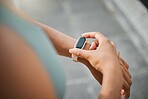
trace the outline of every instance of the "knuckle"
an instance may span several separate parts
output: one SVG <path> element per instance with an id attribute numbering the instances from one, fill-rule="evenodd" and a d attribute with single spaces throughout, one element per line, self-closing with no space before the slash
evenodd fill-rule
<path id="1" fill-rule="evenodd" d="M 129 77 L 132 78 L 131 74 L 129 74 Z"/>
<path id="2" fill-rule="evenodd" d="M 130 90 L 130 86 L 128 84 L 127 90 L 129 91 Z"/>
<path id="3" fill-rule="evenodd" d="M 127 65 L 127 69 L 129 69 L 129 65 Z"/>
<path id="4" fill-rule="evenodd" d="M 115 45 L 115 43 L 111 41 L 111 43 L 114 47 Z"/>
<path id="5" fill-rule="evenodd" d="M 95 36 L 98 36 L 99 34 L 99 32 L 95 32 Z"/>
<path id="6" fill-rule="evenodd" d="M 130 72 L 128 70 L 127 72 L 130 79 L 132 78 Z"/>
<path id="7" fill-rule="evenodd" d="M 130 79 L 130 87 L 132 85 L 132 81 Z"/>
<path id="8" fill-rule="evenodd" d="M 100 34 L 98 33 L 100 32 L 95 32 L 96 35 Z"/>
<path id="9" fill-rule="evenodd" d="M 130 86 L 129 85 L 125 85 L 127 86 L 123 86 L 125 87 L 123 88 L 125 91 L 129 91 L 130 90 Z"/>
<path id="10" fill-rule="evenodd" d="M 111 42 L 108 38 L 105 38 L 103 41 L 104 44 L 108 45 L 108 47 L 114 47 Z"/>
<path id="11" fill-rule="evenodd" d="M 125 88 L 126 91 L 129 91 L 130 89 L 129 85 L 128 87 Z"/>
<path id="12" fill-rule="evenodd" d="M 107 38 L 106 38 L 103 40 L 107 43 L 111 43 L 111 41 Z"/>
<path id="13" fill-rule="evenodd" d="M 123 62 L 126 66 L 128 70 L 129 69 L 129 65 L 127 64 L 125 60 L 123 60 Z"/>

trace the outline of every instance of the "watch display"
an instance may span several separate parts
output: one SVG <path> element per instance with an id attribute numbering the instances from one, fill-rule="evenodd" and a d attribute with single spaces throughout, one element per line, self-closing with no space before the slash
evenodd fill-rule
<path id="1" fill-rule="evenodd" d="M 75 47 L 81 49 L 82 49 L 85 44 L 86 40 L 86 38 L 84 37 L 80 37 L 78 41 L 77 42 Z"/>

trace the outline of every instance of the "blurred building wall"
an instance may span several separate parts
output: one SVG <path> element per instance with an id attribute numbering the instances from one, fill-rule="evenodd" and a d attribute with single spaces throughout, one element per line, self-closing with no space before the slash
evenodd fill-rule
<path id="1" fill-rule="evenodd" d="M 140 0 L 147 8 L 148 10 L 148 1 L 146 0 Z"/>
<path id="2" fill-rule="evenodd" d="M 147 52 L 148 48 L 147 45 L 148 47 L 148 38 L 147 40 L 148 34 L 148 12 L 145 6 L 138 0 L 104 0 L 109 10 L 111 10 L 114 14 L 120 23 L 124 28 L 125 30 L 130 31 L 131 31 L 129 35 L 130 35 L 130 37 L 133 42 L 141 52 L 142 52 L 148 62 Z M 148 1 L 141 0 L 145 3 Z"/>

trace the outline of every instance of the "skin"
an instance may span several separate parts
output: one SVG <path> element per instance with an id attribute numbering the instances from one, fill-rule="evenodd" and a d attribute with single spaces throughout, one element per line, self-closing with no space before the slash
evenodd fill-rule
<path id="1" fill-rule="evenodd" d="M 20 37 L 16 35 L 17 34 L 5 26 L 0 26 L 0 71 L 0 76 L 1 80 L 0 87 L 0 93 L 1 91 L 0 98 L 3 99 L 56 99 L 56 97 L 52 82 L 49 76 L 48 75 L 45 71 L 44 67 L 34 52 L 25 42 L 20 39 Z"/>
<path id="2" fill-rule="evenodd" d="M 25 65 L 23 66 L 27 69 L 21 72 L 25 73 L 22 75 L 16 74 L 16 72 L 8 73 L 7 74 L 11 75 L 11 76 L 15 75 L 15 77 L 27 77 L 26 73 L 28 68 L 25 66 L 36 65 L 38 66 L 36 67 L 31 67 L 32 69 L 33 70 L 38 68 L 38 71 L 33 74 L 34 75 L 42 75 L 41 78 L 37 78 L 41 81 L 42 81 L 39 85 L 37 82 L 36 86 L 40 86 L 42 90 L 39 89 L 33 90 L 35 88 L 30 86 L 34 86 L 34 83 L 30 83 L 32 82 L 36 82 L 35 81 L 32 76 L 32 80 L 28 79 L 30 80 L 25 79 L 25 81 L 31 81 L 28 84 L 20 83 L 20 89 L 13 92 L 13 94 L 20 93 L 21 93 L 20 96 L 28 96 L 29 98 L 30 94 L 26 95 L 24 91 L 23 92 L 24 87 L 22 86 L 28 86 L 29 90 L 28 93 L 34 93 L 45 92 L 37 95 L 37 94 L 33 94 L 31 95 L 35 97 L 39 97 L 38 95 L 41 97 L 45 97 L 41 99 L 56 99 L 56 95 L 53 87 L 52 86 L 52 82 L 48 76 L 47 78 L 47 75 L 45 71 L 42 67 L 43 67 L 39 60 L 36 56 L 34 52 L 32 51 L 29 46 L 22 41 L 17 35 L 14 36 L 15 32 L 14 33 L 8 28 L 5 26 L 0 26 L 0 31 L 6 33 L 4 32 L 8 32 L 7 35 L 3 34 L 1 34 L 2 39 L 3 37 L 0 47 L 4 50 L 0 50 L 0 54 L 1 52 L 0 58 L 4 60 L 5 61 L 0 62 L 0 65 L 4 67 L 9 70 L 11 65 L 14 64 L 15 67 L 16 63 L 17 65 L 16 60 L 20 62 L 20 65 Z M 107 99 L 107 96 L 113 95 L 111 99 L 118 99 L 121 95 L 121 89 L 123 89 L 122 93 L 125 97 L 125 99 L 129 99 L 128 98 L 130 94 L 131 78 L 130 74 L 128 70 L 128 65 L 123 59 L 119 57 L 119 56 L 116 51 L 116 54 L 111 57 L 105 56 L 107 57 L 102 59 L 102 60 L 108 58 L 108 60 L 114 59 L 113 57 L 117 57 L 118 56 L 118 63 L 117 60 L 112 60 L 112 64 L 109 62 L 111 66 L 109 67 L 115 67 L 113 66 L 120 67 L 120 69 L 118 69 L 113 68 L 111 72 L 108 68 L 100 70 L 96 69 L 93 62 L 90 62 L 90 60 L 86 58 L 82 57 L 79 58 L 78 61 L 86 65 L 89 69 L 92 74 L 101 85 L 102 83 L 102 90 L 99 97 L 101 99 Z M 17 14 L 25 20 L 33 24 L 35 24 L 42 28 L 44 32 L 48 35 L 49 39 L 51 40 L 59 55 L 70 57 L 72 52 L 69 53 L 69 49 L 73 48 L 74 45 L 76 41 L 77 40 L 73 38 L 48 26 L 41 23 L 35 21 L 27 17 L 21 12 L 14 7 L 13 6 L 9 6 L 12 11 Z M 10 45 L 14 45 L 14 41 L 7 42 L 5 39 L 7 39 L 6 37 L 15 37 L 17 43 L 18 42 L 19 43 L 16 47 L 18 51 L 22 51 L 21 55 L 20 52 L 19 55 L 23 56 L 27 55 L 26 58 L 22 57 L 21 59 L 14 55 L 18 55 L 17 51 L 8 50 L 9 46 L 12 50 L 13 46 Z M 95 40 L 92 44 L 87 43 L 84 49 L 87 50 L 91 50 L 93 51 L 97 49 L 97 48 L 100 44 L 99 40 Z M 121 79 L 121 82 L 116 82 L 118 86 L 119 84 L 119 89 L 115 87 L 111 88 L 109 87 L 115 85 L 115 83 L 112 83 L 108 84 L 108 82 L 119 81 L 117 80 Z M 4 52 L 7 53 L 9 52 L 14 54 L 11 54 L 6 57 L 8 58 L 3 59 L 4 55 L 5 56 Z M 6 82 L 17 81 L 19 82 L 19 80 L 11 79 L 7 79 L 10 81 L 5 81 L 4 84 Z M 12 88 L 17 86 L 17 84 L 11 84 Z M 17 67 L 17 71 L 21 71 L 21 68 Z M 16 68 L 11 67 L 13 71 L 16 71 Z M 103 43 L 105 47 L 109 43 Z M 5 94 L 9 94 L 12 92 L 10 91 L 9 93 L 5 91 Z M 115 46 L 111 43 L 113 47 L 114 51 L 115 50 Z M 117 73 L 119 73 L 119 77 L 116 77 Z M 10 60 L 12 59 L 7 57 L 12 57 L 13 59 L 12 61 Z M 33 61 L 29 63 L 29 59 Z M 25 49 L 30 49 L 27 51 L 23 49 Z M 32 75 L 31 73 L 28 73 L 28 75 Z M 4 79 L 6 78 L 5 77 L 1 75 Z M 102 67 L 107 65 L 101 65 Z M 5 71 L 3 75 L 6 75 Z M 110 90 L 104 90 L 107 89 L 110 88 Z M 14 98 L 18 98 L 15 95 Z M 13 34 L 14 35 L 10 35 L 12 32 Z M 3 68 L 0 69 L 3 71 Z M 12 96 L 8 97 L 10 98 L 11 97 L 12 99 Z M 7 45 L 8 47 L 4 47 Z M 95 54 L 91 54 L 92 56 Z M 36 58 L 36 60 L 32 59 Z M 47 93 L 51 93 L 49 94 L 45 94 Z M 11 61 L 12 62 L 9 62 L 7 61 Z M 32 53 L 32 54 L 29 53 L 33 52 Z M 100 60 L 101 59 L 97 60 L 100 61 Z M 0 90 L 3 91 L 3 89 Z M 116 91 L 113 90 L 117 89 L 116 90 Z M 106 91 L 107 93 L 104 92 Z"/>
<path id="3" fill-rule="evenodd" d="M 62 33 L 46 25 L 42 24 L 38 22 L 34 22 L 38 25 L 45 31 L 54 45 L 60 55 L 68 57 L 71 57 L 71 54 L 67 51 L 69 51 L 69 49 L 73 48 L 74 45 L 76 41 L 77 40 L 73 38 L 64 34 L 65 33 Z M 120 67 L 123 73 L 124 79 L 124 84 L 123 89 L 124 91 L 122 95 L 124 95 L 126 99 L 131 95 L 129 95 L 130 93 L 130 87 L 132 83 L 131 78 L 131 76 L 128 70 L 129 67 L 127 63 L 118 55 L 119 59 Z M 77 59 L 82 63 L 86 65 L 89 69 L 92 74 L 100 84 L 102 84 L 102 80 L 103 76 L 101 72 L 96 70 L 90 63 L 87 59 L 79 57 L 81 58 Z M 97 44 L 93 42 L 92 44 L 87 43 L 85 47 L 83 48 L 86 50 L 91 50 L 96 49 Z M 69 41 L 70 42 L 66 42 L 65 39 Z M 113 48 L 116 48 L 114 44 L 111 44 L 115 47 Z M 117 52 L 116 53 L 117 55 Z"/>
<path id="4" fill-rule="evenodd" d="M 119 60 L 123 74 L 124 80 L 124 85 L 123 89 L 125 89 L 121 91 L 121 96 L 122 94 L 125 98 L 126 99 L 130 96 L 130 90 L 128 90 L 126 89 L 130 87 L 132 83 L 131 80 L 131 76 L 129 72 L 128 71 L 129 66 L 128 65 L 120 56 L 120 54 L 121 53 L 117 52 L 119 59 Z M 98 46 L 98 41 L 96 40 L 93 42 L 92 43 L 89 49 L 90 50 L 96 50 Z M 112 42 L 110 43 L 116 48 L 115 44 Z"/>
<path id="5" fill-rule="evenodd" d="M 102 87 L 100 94 L 99 99 L 120 99 L 121 97 L 121 93 L 122 87 L 123 89 L 125 85 L 124 84 L 125 80 L 124 79 L 123 73 L 121 68 L 120 59 L 117 53 L 116 49 L 113 45 L 109 40 L 109 39 L 102 35 L 102 34 L 95 32 L 90 32 L 92 33 L 87 33 L 83 34 L 84 37 L 89 38 L 95 38 L 97 40 L 98 46 L 99 47 L 95 48 L 97 50 L 85 50 L 79 49 L 73 48 L 75 49 L 70 49 L 69 52 L 79 57 L 84 58 L 89 61 L 92 66 L 97 70 L 103 74 L 103 78 Z M 93 44 L 90 48 L 92 48 Z M 124 88 L 127 90 L 129 89 Z"/>

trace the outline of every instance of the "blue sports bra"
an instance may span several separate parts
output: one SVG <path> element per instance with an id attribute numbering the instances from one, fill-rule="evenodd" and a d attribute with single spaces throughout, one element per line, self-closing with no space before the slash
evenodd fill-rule
<path id="1" fill-rule="evenodd" d="M 30 23 L 24 20 L 20 17 L 18 16 L 3 5 L 0 4 L 0 23 L 6 24 L 8 27 L 16 31 L 17 35 L 19 35 L 34 51 L 44 66 L 53 82 L 56 93 L 58 97 L 58 99 L 63 99 L 65 91 L 65 78 L 64 74 L 62 70 L 62 68 L 57 56 L 57 53 L 54 48 L 51 42 L 44 32 L 38 27 L 33 24 Z"/>

